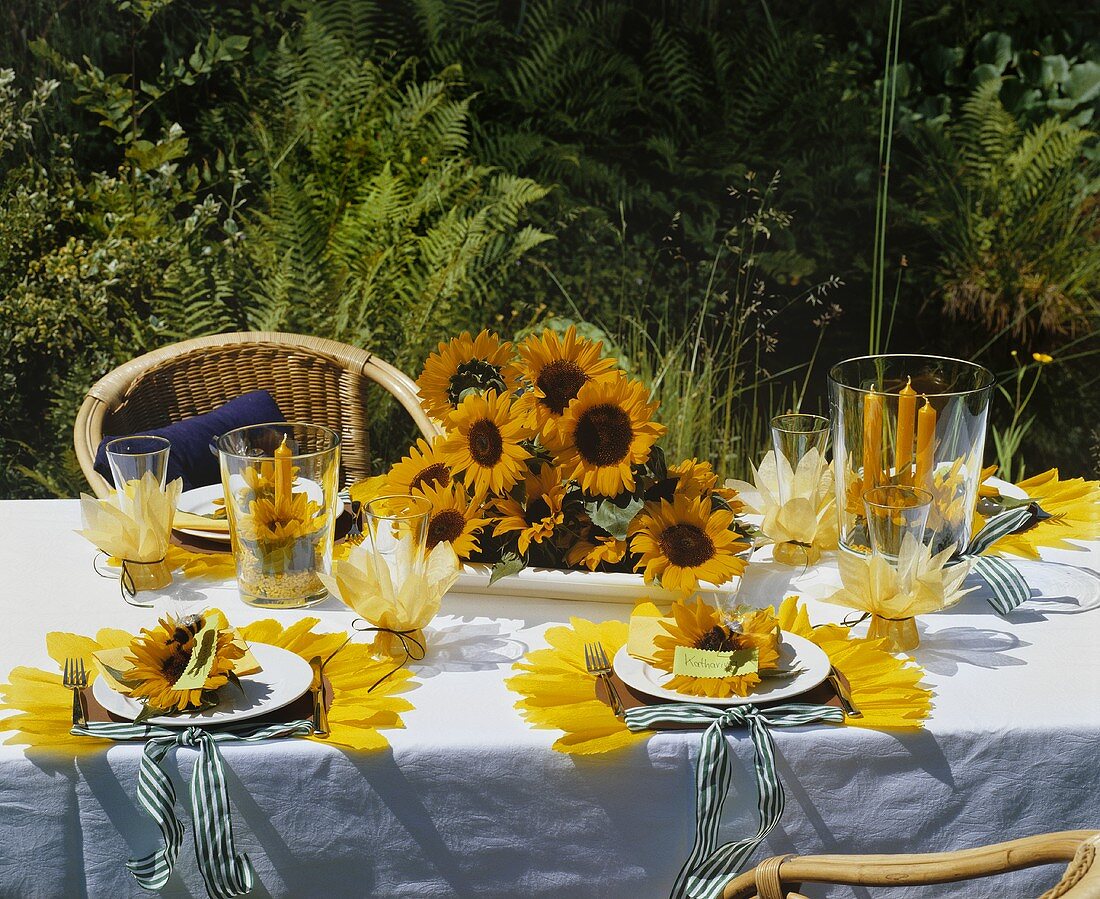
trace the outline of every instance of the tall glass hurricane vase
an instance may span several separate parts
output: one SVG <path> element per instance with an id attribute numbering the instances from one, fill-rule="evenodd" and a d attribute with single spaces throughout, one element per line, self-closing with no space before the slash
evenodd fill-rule
<path id="1" fill-rule="evenodd" d="M 218 439 L 220 466 L 241 598 L 248 604 L 264 607 L 295 608 L 311 605 L 324 599 L 328 593 L 317 574 L 331 572 L 334 527 L 338 512 L 339 435 L 327 428 L 305 423 L 271 423 L 236 429 Z"/>
<path id="2" fill-rule="evenodd" d="M 887 355 L 852 358 L 833 366 L 829 376 L 835 477 L 841 549 L 863 553 L 871 552 L 864 502 L 866 492 L 880 486 L 904 486 L 927 490 L 933 496 L 924 541 L 936 552 L 951 546 L 962 551 L 969 541 L 972 513 L 979 486 L 989 403 L 995 378 L 986 368 L 963 360 L 917 355 Z"/>

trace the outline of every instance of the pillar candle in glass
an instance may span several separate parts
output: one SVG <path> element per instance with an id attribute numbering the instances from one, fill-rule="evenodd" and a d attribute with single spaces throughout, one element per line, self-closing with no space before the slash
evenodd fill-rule
<path id="1" fill-rule="evenodd" d="M 236 429 L 218 439 L 219 457 L 240 595 L 245 602 L 260 607 L 299 608 L 324 600 L 328 593 L 316 572 L 330 573 L 335 524 L 338 513 L 340 436 L 326 427 L 304 423 L 272 423 Z"/>
<path id="2" fill-rule="evenodd" d="M 968 361 L 922 355 L 883 355 L 850 359 L 833 366 L 829 376 L 835 477 L 841 549 L 863 553 L 871 552 L 862 494 L 876 486 L 910 484 L 929 490 L 933 497 L 925 539 L 937 552 L 949 546 L 964 549 L 969 539 L 972 515 L 978 489 L 993 376 L 987 369 Z M 915 408 L 915 433 L 911 422 Z"/>

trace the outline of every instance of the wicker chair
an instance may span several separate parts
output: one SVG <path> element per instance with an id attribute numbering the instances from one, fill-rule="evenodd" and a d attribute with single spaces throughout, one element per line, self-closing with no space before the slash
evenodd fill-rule
<path id="1" fill-rule="evenodd" d="M 948 883 L 974 879 L 1045 864 L 1070 862 L 1059 882 L 1039 899 L 1100 899 L 1100 864 L 1096 860 L 1100 847 L 1100 830 L 1076 830 L 1030 837 L 968 850 L 911 855 L 779 856 L 768 859 L 738 877 L 725 888 L 722 899 L 807 899 L 798 891 L 805 882 L 870 886 L 896 887 Z M 954 895 L 971 895 L 965 887 Z"/>
<path id="2" fill-rule="evenodd" d="M 109 485 L 93 468 L 96 451 L 105 434 L 132 434 L 210 411 L 233 397 L 255 389 L 270 391 L 288 420 L 307 421 L 332 428 L 342 436 L 342 486 L 370 475 L 368 388 L 373 381 L 389 392 L 409 413 L 422 433 L 430 439 L 440 431 L 419 405 L 416 384 L 401 371 L 363 350 L 322 338 L 272 332 L 241 332 L 198 338 L 170 345 L 133 359 L 101 378 L 87 393 L 74 424 L 74 444 L 80 467 L 97 496 L 108 496 Z"/>

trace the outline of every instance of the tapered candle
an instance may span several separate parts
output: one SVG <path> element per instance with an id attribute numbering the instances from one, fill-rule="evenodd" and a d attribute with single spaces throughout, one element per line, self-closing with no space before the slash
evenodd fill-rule
<path id="1" fill-rule="evenodd" d="M 914 486 L 931 491 L 935 444 L 936 412 L 926 397 L 922 397 L 924 402 L 917 416 L 916 459 L 916 474 Z"/>
<path id="2" fill-rule="evenodd" d="M 917 411 L 916 406 L 917 395 L 911 384 L 911 379 L 907 377 L 907 383 L 899 393 L 896 432 L 895 461 L 897 482 L 904 485 L 911 484 L 914 432 Z"/>
<path id="3" fill-rule="evenodd" d="M 881 481 L 882 420 L 882 396 L 874 392 L 873 387 L 864 398 L 863 421 L 863 488 L 864 492 L 879 485 Z"/>
<path id="4" fill-rule="evenodd" d="M 274 453 L 275 463 L 275 507 L 280 510 L 288 507 L 291 499 L 292 465 L 292 452 L 286 441 L 285 434 L 281 443 Z"/>

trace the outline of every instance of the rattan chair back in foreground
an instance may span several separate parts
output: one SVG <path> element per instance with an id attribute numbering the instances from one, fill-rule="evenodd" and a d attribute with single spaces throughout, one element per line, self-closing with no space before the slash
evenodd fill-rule
<path id="1" fill-rule="evenodd" d="M 322 338 L 274 332 L 241 332 L 198 338 L 170 345 L 133 359 L 102 377 L 88 392 L 78 412 L 74 428 L 74 444 L 80 467 L 96 495 L 108 496 L 109 485 L 93 468 L 95 455 L 103 436 L 133 434 L 211 411 L 232 398 L 259 388 L 271 393 L 288 421 L 305 421 L 329 427 L 340 434 L 342 442 L 342 486 L 370 475 L 369 418 L 368 389 L 373 382 L 389 392 L 410 414 L 420 431 L 429 439 L 439 433 L 439 427 L 421 410 L 415 382 L 391 365 L 361 349 Z"/>
<path id="2" fill-rule="evenodd" d="M 897 855 L 848 855 L 778 856 L 765 860 L 730 883 L 723 892 L 723 899 L 807 899 L 799 890 L 804 883 L 822 883 L 861 886 L 899 887 L 971 881 L 1019 869 L 1057 863 L 1069 863 L 1058 883 L 1042 895 L 1039 899 L 1100 899 L 1100 862 L 1095 861 L 1100 848 L 1100 830 L 1077 830 L 1040 835 L 972 849 L 951 852 Z M 973 883 L 941 895 L 972 896 Z M 982 886 L 978 895 L 997 895 L 995 881 Z M 891 890 L 881 892 L 884 898 L 893 894 Z"/>

